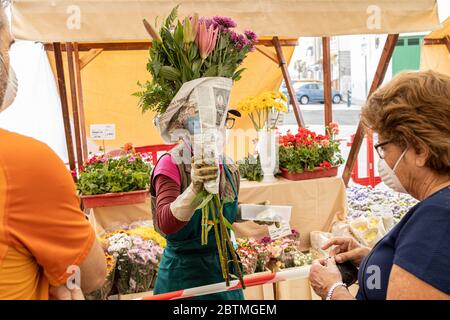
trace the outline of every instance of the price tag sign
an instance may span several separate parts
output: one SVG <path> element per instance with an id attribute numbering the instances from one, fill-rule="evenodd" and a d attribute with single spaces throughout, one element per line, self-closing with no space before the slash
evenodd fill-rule
<path id="1" fill-rule="evenodd" d="M 268 227 L 269 231 L 270 239 L 274 240 L 287 236 L 291 235 L 292 232 L 291 227 L 288 221 L 281 221 L 280 223 L 280 227 L 278 228 L 275 224 Z"/>
<path id="2" fill-rule="evenodd" d="M 94 125 L 90 125 L 90 135 L 91 139 L 96 140 L 115 140 L 116 138 L 115 128 L 115 124 L 92 124 Z"/>

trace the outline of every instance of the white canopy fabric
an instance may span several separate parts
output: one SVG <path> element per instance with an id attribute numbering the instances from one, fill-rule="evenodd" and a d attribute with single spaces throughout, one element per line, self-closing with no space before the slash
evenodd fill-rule
<path id="1" fill-rule="evenodd" d="M 160 23 L 176 4 L 180 4 L 180 18 L 195 12 L 202 16 L 222 15 L 232 17 L 238 24 L 239 30 L 251 29 L 261 36 L 284 36 L 296 38 L 302 36 L 329 36 L 338 35 L 396 33 L 434 30 L 439 25 L 436 0 L 223 0 L 14 0 L 12 7 L 12 31 L 16 38 L 20 39 L 47 42 L 63 42 L 67 41 L 78 42 L 126 40 L 148 39 L 148 36 L 142 24 L 143 17 L 153 23 L 158 16 Z"/>

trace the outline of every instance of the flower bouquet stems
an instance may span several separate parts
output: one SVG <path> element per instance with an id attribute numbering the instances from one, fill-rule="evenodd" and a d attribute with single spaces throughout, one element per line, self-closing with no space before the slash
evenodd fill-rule
<path id="1" fill-rule="evenodd" d="M 200 203 L 195 209 L 202 209 L 202 220 L 201 243 L 203 245 L 207 245 L 209 233 L 213 228 L 223 277 L 228 287 L 230 284 L 230 278 L 233 276 L 230 272 L 229 264 L 232 263 L 242 286 L 245 289 L 243 274 L 240 263 L 230 236 L 229 232 L 232 228 L 231 224 L 223 214 L 223 206 L 226 201 L 221 200 L 218 194 L 213 195 L 204 190 L 194 199 L 192 204 L 194 208 L 199 203 Z M 209 220 L 210 216 L 212 220 Z"/>

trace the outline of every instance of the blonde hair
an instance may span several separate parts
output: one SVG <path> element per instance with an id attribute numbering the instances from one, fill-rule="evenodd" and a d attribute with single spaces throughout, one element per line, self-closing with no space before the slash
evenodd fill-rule
<path id="1" fill-rule="evenodd" d="M 362 110 L 362 120 L 365 125 L 381 135 L 385 139 L 390 140 L 402 147 L 411 146 L 418 152 L 421 144 L 429 147 L 429 155 L 426 165 L 437 172 L 443 174 L 450 174 L 450 77 L 433 71 L 424 72 L 404 72 L 398 75 L 387 84 L 374 92 L 369 98 Z"/>

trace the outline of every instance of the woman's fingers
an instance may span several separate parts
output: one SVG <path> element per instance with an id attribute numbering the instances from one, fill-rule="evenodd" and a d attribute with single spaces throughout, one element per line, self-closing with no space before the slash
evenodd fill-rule
<path id="1" fill-rule="evenodd" d="M 343 237 L 336 237 L 331 239 L 324 245 L 323 245 L 322 249 L 325 250 L 329 248 L 334 245 L 339 246 L 348 246 L 349 240 L 350 242 L 349 238 Z"/>
<path id="2" fill-rule="evenodd" d="M 216 176 L 218 172 L 218 168 L 213 166 L 208 166 L 210 167 L 206 167 L 195 169 L 195 172 L 197 176 L 202 176 L 213 175 L 215 174 Z"/>
<path id="3" fill-rule="evenodd" d="M 348 261 L 360 260 L 359 259 L 361 254 L 360 255 L 360 250 L 356 249 L 353 250 L 341 253 L 335 256 L 335 258 L 336 262 L 341 263 Z"/>

